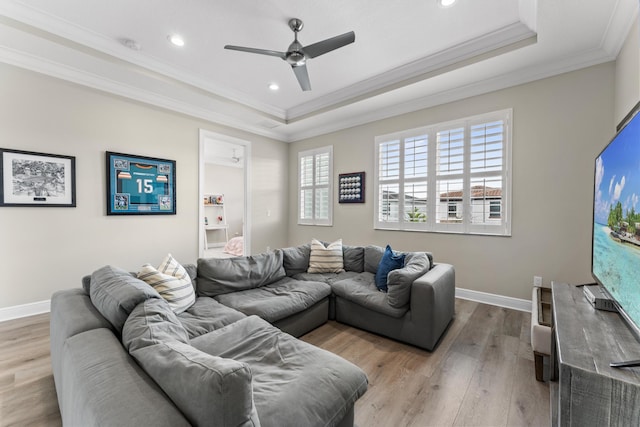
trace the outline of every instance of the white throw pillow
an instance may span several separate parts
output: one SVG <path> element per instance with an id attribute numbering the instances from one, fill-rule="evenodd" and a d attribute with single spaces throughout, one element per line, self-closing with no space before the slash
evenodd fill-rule
<path id="1" fill-rule="evenodd" d="M 344 272 L 342 241 L 341 239 L 331 243 L 326 247 L 321 242 L 316 239 L 312 239 L 311 244 L 308 273 L 337 273 Z"/>
<path id="2" fill-rule="evenodd" d="M 182 313 L 195 303 L 196 296 L 191 281 L 191 279 L 184 267 L 177 262 L 169 253 L 157 269 L 149 264 L 145 264 L 137 274 L 138 279 L 142 280 L 153 287 L 168 303 L 172 310 L 177 314 Z"/>

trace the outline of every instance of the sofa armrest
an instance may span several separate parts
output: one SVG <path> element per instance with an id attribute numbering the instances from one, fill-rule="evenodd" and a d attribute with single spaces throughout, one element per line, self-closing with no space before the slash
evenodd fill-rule
<path id="1" fill-rule="evenodd" d="M 66 339 L 60 351 L 60 365 L 56 374 L 56 386 L 63 424 L 67 426 L 132 426 L 187 427 L 190 423 L 160 388 L 142 370 L 135 360 L 126 353 L 118 339 L 110 329 L 98 328 L 76 334 Z"/>
<path id="2" fill-rule="evenodd" d="M 455 271 L 453 265 L 441 263 L 436 263 L 433 268 L 417 279 L 412 283 L 410 305 L 411 315 L 414 323 L 426 325 L 432 325 L 432 330 L 437 331 L 443 331 L 454 316 L 455 308 Z"/>

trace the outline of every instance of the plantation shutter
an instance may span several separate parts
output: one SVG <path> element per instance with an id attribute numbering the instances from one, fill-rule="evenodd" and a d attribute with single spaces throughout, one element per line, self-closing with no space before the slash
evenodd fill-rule
<path id="1" fill-rule="evenodd" d="M 310 225 L 331 225 L 332 219 L 332 205 L 331 201 L 332 187 L 332 147 L 329 146 L 299 153 L 299 200 L 298 223 Z"/>
<path id="2" fill-rule="evenodd" d="M 511 228 L 509 218 L 511 190 L 510 158 L 510 130 L 511 110 L 503 110 L 463 119 L 376 137 L 375 207 L 374 227 L 380 229 L 430 231 L 483 234 L 510 235 Z"/>

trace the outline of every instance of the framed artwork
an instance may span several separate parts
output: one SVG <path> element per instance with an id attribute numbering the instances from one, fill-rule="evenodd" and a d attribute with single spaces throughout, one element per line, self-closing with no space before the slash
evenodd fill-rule
<path id="1" fill-rule="evenodd" d="M 76 207 L 75 164 L 75 157 L 0 148 L 0 206 L 72 207 Z"/>
<path id="2" fill-rule="evenodd" d="M 176 215 L 176 161 L 111 152 L 106 152 L 107 190 L 107 215 Z"/>
<path id="3" fill-rule="evenodd" d="M 339 174 L 339 180 L 338 191 L 339 203 L 365 203 L 365 172 L 358 172 L 356 173 L 351 173 Z"/>

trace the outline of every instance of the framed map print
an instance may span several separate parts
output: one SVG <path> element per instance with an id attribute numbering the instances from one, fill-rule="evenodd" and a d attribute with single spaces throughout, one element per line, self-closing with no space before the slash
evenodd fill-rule
<path id="1" fill-rule="evenodd" d="M 0 206 L 65 207 L 76 207 L 75 166 L 75 157 L 0 148 Z"/>
<path id="2" fill-rule="evenodd" d="M 107 188 L 107 215 L 149 215 L 176 214 L 176 162 L 171 160 L 110 152 L 106 152 Z"/>

